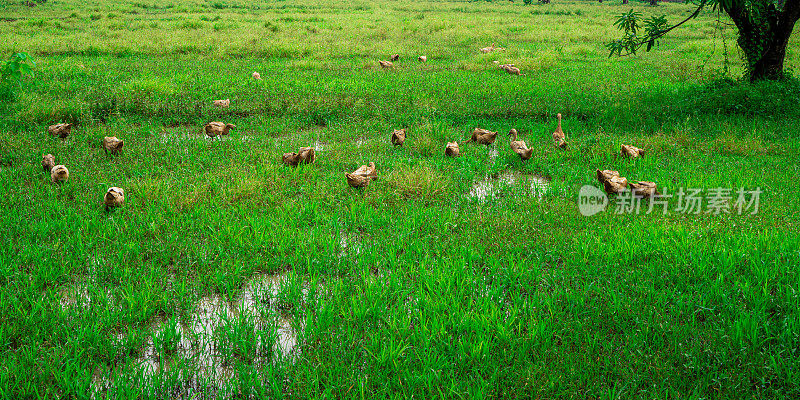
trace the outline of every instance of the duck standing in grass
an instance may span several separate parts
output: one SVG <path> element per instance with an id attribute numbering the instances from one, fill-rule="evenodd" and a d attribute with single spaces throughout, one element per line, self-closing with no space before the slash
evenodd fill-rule
<path id="1" fill-rule="evenodd" d="M 109 152 L 114 155 L 119 154 L 123 148 L 124 142 L 116 137 L 104 137 L 102 144 L 103 147 L 107 153 Z"/>
<path id="2" fill-rule="evenodd" d="M 565 138 L 565 134 L 562 129 L 562 115 L 558 112 L 557 117 L 558 121 L 556 129 L 552 134 L 553 140 L 556 146 L 562 149 L 567 149 L 567 144 Z"/>
<path id="3" fill-rule="evenodd" d="M 480 144 L 489 145 L 493 144 L 496 139 L 497 135 L 497 131 L 491 131 L 484 129 L 475 127 L 473 131 L 470 138 L 466 142 L 472 141 Z"/>
<path id="4" fill-rule="evenodd" d="M 627 189 L 628 183 L 627 179 L 625 177 L 621 177 L 618 171 L 608 170 L 596 170 L 597 178 L 600 183 L 604 185 L 605 193 L 612 194 L 617 194 L 621 193 Z"/>
<path id="5" fill-rule="evenodd" d="M 357 175 L 349 173 L 345 173 L 346 178 L 348 185 L 354 188 L 361 188 L 365 187 L 370 183 L 371 179 L 367 177 L 361 175 Z"/>
<path id="6" fill-rule="evenodd" d="M 55 165 L 55 159 L 53 155 L 51 154 L 47 154 L 43 156 L 41 164 L 45 172 L 51 172 Z"/>
<path id="7" fill-rule="evenodd" d="M 406 128 L 405 128 L 398 130 L 394 130 L 391 136 L 391 141 L 394 146 L 402 146 L 404 142 L 406 139 Z"/>
<path id="8" fill-rule="evenodd" d="M 515 128 L 509 131 L 509 136 L 511 136 L 510 145 L 512 151 L 519 155 L 524 162 L 532 157 L 532 149 L 529 149 L 524 141 L 518 139 L 518 134 Z"/>
<path id="9" fill-rule="evenodd" d="M 636 158 L 640 156 L 644 156 L 645 152 L 643 149 L 633 146 L 622 144 L 620 153 L 623 157 Z"/>
<path id="10" fill-rule="evenodd" d="M 233 124 L 227 124 L 218 121 L 214 121 L 209 123 L 204 126 L 204 131 L 208 137 L 214 138 L 220 136 L 228 135 L 230 130 L 237 127 Z"/>
<path id="11" fill-rule="evenodd" d="M 55 165 L 51 170 L 51 181 L 54 183 L 59 183 L 67 181 L 69 178 L 69 172 L 67 168 L 63 165 Z"/>
<path id="12" fill-rule="evenodd" d="M 118 207 L 123 204 L 125 199 L 124 194 L 124 189 L 117 187 L 110 187 L 104 196 L 104 203 L 107 210 L 112 207 Z"/>
<path id="13" fill-rule="evenodd" d="M 58 124 L 52 125 L 48 127 L 48 131 L 50 135 L 58 137 L 64 139 L 68 137 L 71 132 L 72 124 L 68 123 L 60 123 Z"/>
<path id="14" fill-rule="evenodd" d="M 458 142 L 448 142 L 445 149 L 445 154 L 450 157 L 458 157 L 460 154 L 460 150 Z"/>

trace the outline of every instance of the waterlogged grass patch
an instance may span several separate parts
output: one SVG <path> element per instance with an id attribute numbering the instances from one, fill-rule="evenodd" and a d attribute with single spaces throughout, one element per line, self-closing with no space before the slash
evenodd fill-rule
<path id="1" fill-rule="evenodd" d="M 297 285 L 301 297 L 308 296 L 308 289 L 294 277 L 283 274 L 260 274 L 250 279 L 239 292 L 238 297 L 230 301 L 219 295 L 204 296 L 193 305 L 194 312 L 186 317 L 175 316 L 153 323 L 151 332 L 137 358 L 129 361 L 132 367 L 140 370 L 147 378 L 167 374 L 173 369 L 189 372 L 184 377 L 181 390 L 212 394 L 236 375 L 236 367 L 242 364 L 253 365 L 263 368 L 266 364 L 293 361 L 300 353 L 299 340 L 304 324 L 288 313 L 282 298 Z M 112 392 L 117 387 L 113 377 L 95 377 L 95 391 L 99 393 Z M 117 340 L 124 343 L 127 339 L 121 335 Z"/>
<path id="2" fill-rule="evenodd" d="M 539 197 L 540 198 L 548 191 L 550 184 L 550 179 L 542 176 L 506 170 L 502 172 L 488 175 L 483 179 L 475 182 L 466 197 L 482 202 L 506 196 L 511 196 L 518 195 Z"/>

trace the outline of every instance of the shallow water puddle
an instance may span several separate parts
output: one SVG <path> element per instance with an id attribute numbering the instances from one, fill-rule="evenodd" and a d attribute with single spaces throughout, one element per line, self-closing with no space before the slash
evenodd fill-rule
<path id="1" fill-rule="evenodd" d="M 192 140 L 196 140 L 205 138 L 206 136 L 201 129 L 190 129 L 187 128 L 183 129 L 174 129 L 164 130 L 160 133 L 159 138 L 160 143 L 172 143 L 181 141 Z"/>
<path id="2" fill-rule="evenodd" d="M 490 166 L 494 166 L 494 165 L 499 154 L 499 152 L 496 146 L 494 146 L 490 148 L 488 155 L 490 163 Z"/>
<path id="3" fill-rule="evenodd" d="M 483 180 L 475 182 L 467 196 L 482 201 L 492 198 L 497 198 L 501 191 L 505 188 L 515 187 L 529 189 L 530 193 L 540 198 L 546 192 L 549 186 L 549 179 L 545 177 L 537 175 L 529 175 L 514 171 L 508 170 L 490 176 L 486 176 Z"/>
<path id="4" fill-rule="evenodd" d="M 361 253 L 361 240 L 359 235 L 352 233 L 348 233 L 344 231 L 340 231 L 339 238 L 339 244 L 340 250 L 338 255 L 340 259 L 348 255 L 357 255 Z"/>
<path id="5" fill-rule="evenodd" d="M 237 363 L 245 363 L 259 367 L 278 359 L 291 359 L 299 353 L 298 342 L 298 331 L 303 329 L 302 323 L 297 323 L 289 316 L 281 313 L 281 287 L 287 283 L 286 274 L 272 275 L 263 274 L 249 281 L 243 288 L 235 301 L 227 301 L 219 295 L 205 296 L 196 303 L 194 313 L 186 319 L 161 320 L 153 325 L 153 332 L 145 344 L 140 356 L 132 363 L 144 369 L 145 375 L 153 375 L 179 366 L 195 373 L 185 378 L 191 381 L 189 387 L 201 387 L 200 382 L 223 382 L 232 377 Z M 108 387 L 108 379 L 98 379 L 97 385 Z M 302 295 L 307 296 L 308 288 L 303 286 Z"/>

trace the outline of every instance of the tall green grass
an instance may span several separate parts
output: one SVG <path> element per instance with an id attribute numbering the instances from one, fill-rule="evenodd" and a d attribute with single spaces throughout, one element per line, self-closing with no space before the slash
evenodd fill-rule
<path id="1" fill-rule="evenodd" d="M 733 46 L 733 31 L 716 31 L 716 15 L 706 14 L 664 42 L 656 53 L 620 59 L 606 59 L 603 41 L 616 35 L 610 22 L 628 6 L 571 1 L 547 4 L 439 2 L 171 1 L 87 3 L 67 0 L 30 7 L 12 5 L 0 10 L 0 52 L 27 51 L 36 58 L 37 72 L 15 103 L 3 104 L 0 124 L 0 274 L 0 398 L 163 398 L 177 396 L 303 398 L 789 398 L 798 396 L 798 270 L 800 259 L 797 82 L 739 84 L 735 58 L 731 77 L 724 76 L 723 37 Z M 576 198 L 581 185 L 596 184 L 594 169 L 613 169 L 632 180 L 654 181 L 663 189 L 731 187 L 764 190 L 758 215 L 579 215 Z M 480 201 L 469 195 L 475 185 L 510 172 L 550 181 L 543 194 L 518 185 L 498 185 L 495 195 Z M 445 142 L 465 139 L 476 125 L 501 132 L 495 148 L 462 143 L 460 158 L 444 157 Z M 372 160 L 380 177 L 363 190 L 348 188 L 343 175 Z M 311 144 L 318 147 L 316 163 L 291 169 L 280 164 L 280 154 Z M 210 298 L 224 310 L 210 334 L 196 335 L 191 328 Z M 70 181 L 54 186 L 38 164 L 47 152 L 70 169 Z M 525 163 L 509 149 L 505 133 L 513 127 L 535 152 Z M 201 126 L 214 119 L 238 125 L 225 140 L 207 140 Z M 101 198 L 110 185 L 125 188 L 126 205 L 106 213 Z M 570 149 L 562 152 L 550 142 L 557 112 L 563 114 Z M 77 124 L 66 141 L 47 136 L 46 126 L 61 121 Z M 198 342 L 215 345 L 214 369 L 187 355 L 200 350 Z M 646 157 L 630 161 L 615 156 L 624 142 L 648 149 Z M 683 16 L 688 5 L 665 4 L 655 8 L 634 4 L 644 12 Z M 125 140 L 121 156 L 106 155 L 99 143 L 105 135 Z M 297 336 L 297 344 L 287 356 L 274 352 L 287 329 L 283 320 Z M 282 277 L 275 290 L 251 291 L 254 283 L 274 273 Z M 407 145 L 395 149 L 388 140 L 392 129 L 409 127 Z M 495 68 L 493 61 L 517 63 L 526 75 L 513 77 Z M 395 70 L 380 70 L 376 60 L 400 52 Z M 477 49 L 495 42 L 507 51 L 482 55 Z M 211 100 L 231 98 L 231 108 L 213 108 Z M 141 364 L 156 359 L 167 368 L 152 371 Z M 214 378 L 216 365 L 231 375 Z M 792 43 L 787 63 L 798 60 Z"/>

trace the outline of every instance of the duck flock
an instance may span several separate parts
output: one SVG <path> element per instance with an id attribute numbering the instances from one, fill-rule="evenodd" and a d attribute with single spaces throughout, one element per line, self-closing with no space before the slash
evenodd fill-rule
<path id="1" fill-rule="evenodd" d="M 597 180 L 601 183 L 608 194 L 618 194 L 630 189 L 634 196 L 646 198 L 658 195 L 656 183 L 647 181 L 629 182 L 616 171 L 610 170 L 596 170 Z M 363 165 L 351 173 L 344 173 L 348 185 L 354 188 L 363 188 L 378 177 L 374 161 L 367 165 Z M 42 159 L 43 170 L 50 173 L 51 181 L 57 184 L 67 181 L 70 175 L 66 165 L 56 163 L 56 158 L 51 154 L 45 154 Z M 302 164 L 312 164 L 316 159 L 315 147 L 300 147 L 297 152 L 286 153 L 282 154 L 282 161 L 285 165 L 295 167 Z M 524 161 L 528 160 L 532 157 L 533 149 L 528 147 L 524 141 L 519 139 L 517 129 L 512 129 L 508 132 L 510 149 Z M 462 143 L 473 142 L 482 145 L 494 145 L 499 132 L 476 127 L 472 132 L 470 138 Z M 228 135 L 237 125 L 216 121 L 204 125 L 203 132 L 212 139 Z M 124 189 L 117 187 L 110 187 L 105 194 L 103 200 L 106 210 L 121 206 L 125 200 Z M 557 126 L 552 135 L 553 142 L 556 147 L 564 150 L 568 147 L 565 133 L 562 129 L 562 116 L 559 112 L 557 116 Z M 108 154 L 117 155 L 123 150 L 124 142 L 116 137 L 103 137 L 102 146 Z M 49 135 L 64 139 L 69 136 L 73 125 L 69 123 L 59 123 L 48 127 Z M 393 146 L 403 146 L 406 141 L 408 129 L 394 129 L 389 140 Z M 644 156 L 645 151 L 638 147 L 622 144 L 620 152 L 621 156 L 633 158 Z M 461 154 L 458 141 L 446 143 L 444 154 L 449 157 L 457 157 Z M 389 61 L 378 60 L 382 68 L 393 68 L 393 61 L 399 60 L 399 54 L 392 54 Z M 512 64 L 501 64 L 500 68 L 514 75 L 522 75 L 519 69 Z M 230 99 L 212 101 L 214 106 L 225 108 L 230 107 Z M 493 45 L 479 49 L 483 53 L 506 50 Z M 260 80 L 262 76 L 257 72 L 252 72 L 253 79 Z M 423 55 L 418 57 L 418 61 L 426 63 L 427 57 Z"/>

